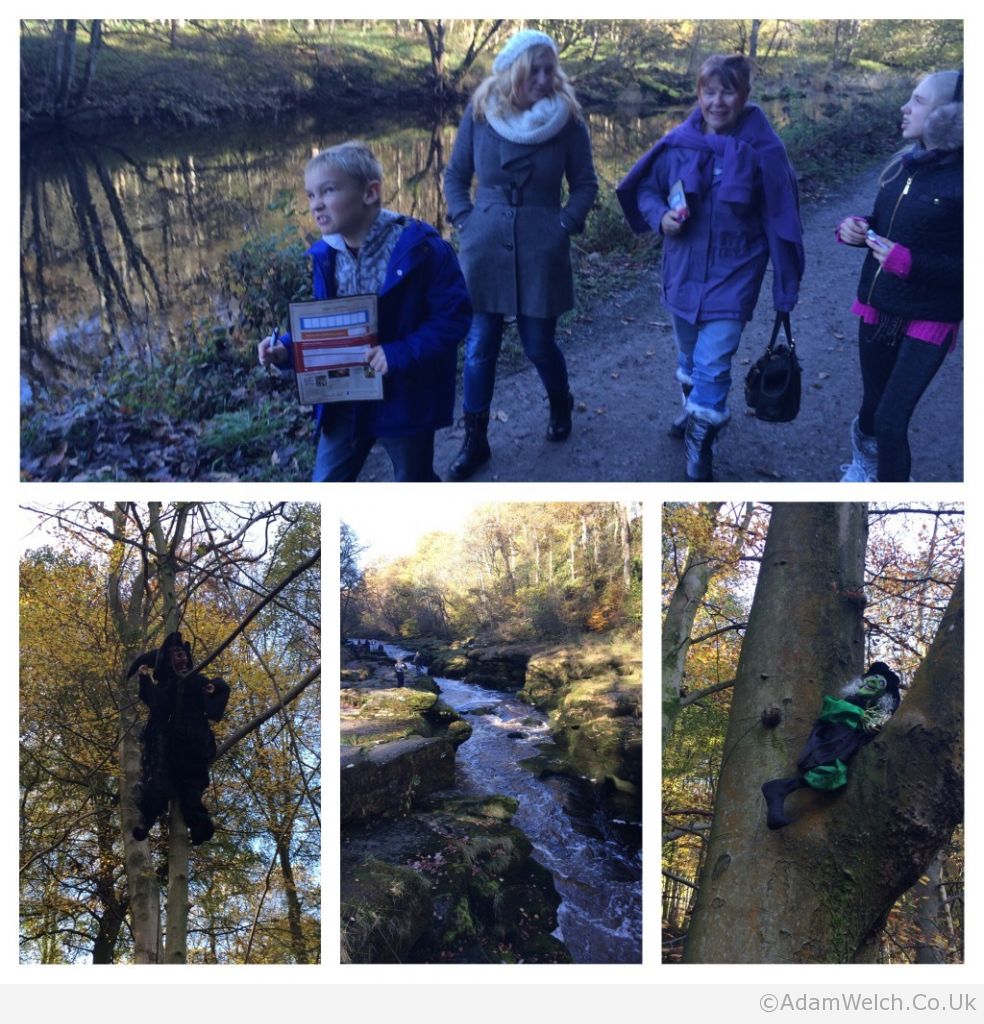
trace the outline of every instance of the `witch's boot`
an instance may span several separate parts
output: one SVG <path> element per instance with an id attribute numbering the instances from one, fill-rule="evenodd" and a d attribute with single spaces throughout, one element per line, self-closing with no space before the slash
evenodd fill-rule
<path id="1" fill-rule="evenodd" d="M 855 417 L 852 421 L 850 429 L 852 453 L 852 462 L 841 466 L 842 476 L 840 482 L 872 482 L 877 480 L 878 460 L 878 448 L 877 439 L 861 432 L 859 424 L 859 418 Z"/>
<path id="2" fill-rule="evenodd" d="M 683 408 L 681 412 L 673 421 L 667 432 L 668 436 L 675 439 L 680 440 L 684 439 L 686 424 L 688 418 L 687 405 L 687 401 L 693 389 L 693 384 L 681 381 L 682 404 Z"/>
<path id="3" fill-rule="evenodd" d="M 786 815 L 784 809 L 784 801 L 789 794 L 807 784 L 798 775 L 797 777 L 777 779 L 765 783 L 760 787 L 767 804 L 767 825 L 769 829 L 776 830 L 790 824 L 794 820 Z"/>
<path id="4" fill-rule="evenodd" d="M 688 480 L 696 482 L 707 482 L 713 480 L 713 447 L 716 439 L 729 419 L 729 412 L 694 405 L 688 401 L 688 412 L 684 436 L 686 459 L 686 471 Z"/>
<path id="5" fill-rule="evenodd" d="M 487 438 L 489 412 L 474 413 L 464 412 L 465 438 L 461 449 L 449 468 L 448 475 L 451 480 L 460 481 L 469 479 L 475 471 L 489 460 L 491 453 Z"/>
<path id="6" fill-rule="evenodd" d="M 565 440 L 570 434 L 572 429 L 572 413 L 574 402 L 573 398 L 568 389 L 557 392 L 548 392 L 548 397 L 550 408 L 547 436 L 548 440 L 555 441 Z"/>

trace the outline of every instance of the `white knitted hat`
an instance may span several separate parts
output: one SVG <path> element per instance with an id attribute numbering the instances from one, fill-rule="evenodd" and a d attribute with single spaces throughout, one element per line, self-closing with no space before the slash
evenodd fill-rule
<path id="1" fill-rule="evenodd" d="M 557 46 L 553 39 L 545 33 L 537 30 L 528 29 L 519 31 L 510 38 L 497 55 L 493 62 L 493 72 L 497 74 L 507 70 L 524 51 L 536 46 L 545 46 L 551 49 L 555 56 L 557 55 Z"/>

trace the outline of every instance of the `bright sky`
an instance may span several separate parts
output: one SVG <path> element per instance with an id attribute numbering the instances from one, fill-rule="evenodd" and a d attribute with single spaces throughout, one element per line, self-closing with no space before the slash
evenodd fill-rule
<path id="1" fill-rule="evenodd" d="M 360 559 L 363 567 L 379 557 L 388 560 L 412 553 L 420 537 L 427 533 L 438 531 L 457 532 L 468 515 L 475 507 L 489 502 L 458 498 L 446 492 L 454 489 L 447 488 L 441 490 L 440 501 L 418 501 L 389 504 L 357 502 L 357 508 L 349 506 L 342 518 L 356 533 L 362 545 L 367 546 Z M 426 493 L 435 493 L 433 488 Z"/>

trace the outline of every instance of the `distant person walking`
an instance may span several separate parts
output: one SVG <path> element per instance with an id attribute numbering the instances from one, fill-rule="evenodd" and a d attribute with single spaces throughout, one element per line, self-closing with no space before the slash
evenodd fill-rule
<path id="1" fill-rule="evenodd" d="M 396 661 L 394 668 L 397 680 L 397 687 L 403 687 L 405 682 L 406 663 L 401 659 Z"/>
<path id="2" fill-rule="evenodd" d="M 460 236 L 460 258 L 475 312 L 465 345 L 464 398 L 465 441 L 449 470 L 449 479 L 465 480 L 492 457 L 487 434 L 496 368 L 506 316 L 515 317 L 523 349 L 536 368 L 549 398 L 548 440 L 561 442 L 571 433 L 573 404 L 566 363 L 555 339 L 557 317 L 574 306 L 573 276 L 570 258 L 570 236 L 581 231 L 598 189 L 588 132 L 571 86 L 557 63 L 557 46 L 550 36 L 534 29 L 517 32 L 494 58 L 492 75 L 479 85 L 463 116 L 443 182 L 450 216 Z M 568 184 L 567 204 L 560 205 L 563 178 Z M 470 192 L 473 178 L 478 178 L 475 193 Z"/>
<path id="3" fill-rule="evenodd" d="M 861 406 L 851 425 L 852 462 L 842 468 L 842 482 L 909 481 L 912 462 L 907 430 L 918 402 L 955 343 L 963 313 L 963 73 L 950 70 L 924 76 L 902 108 L 902 139 L 912 144 L 894 156 L 881 174 L 873 212 L 867 216 L 848 216 L 835 230 L 840 243 L 868 249 L 852 310 L 859 318 L 859 354 L 863 391 Z"/>
<path id="4" fill-rule="evenodd" d="M 635 164 L 616 190 L 627 220 L 635 232 L 657 231 L 663 236 L 662 277 L 664 303 L 671 313 L 677 349 L 676 377 L 682 388 L 684 413 L 671 424 L 670 435 L 685 440 L 687 478 L 696 481 L 712 480 L 714 442 L 730 418 L 727 400 L 731 384 L 731 363 L 746 323 L 752 318 L 769 259 L 773 266 L 773 301 L 776 311 L 791 312 L 798 300 L 804 257 L 796 178 L 783 145 L 759 106 L 749 103 L 752 63 L 743 56 L 712 55 L 702 64 L 697 80 L 698 105 L 684 123 L 672 129 Z"/>

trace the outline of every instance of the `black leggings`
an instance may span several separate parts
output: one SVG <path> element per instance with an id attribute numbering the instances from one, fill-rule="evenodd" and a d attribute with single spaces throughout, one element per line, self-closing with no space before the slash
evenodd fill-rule
<path id="1" fill-rule="evenodd" d="M 877 328 L 860 320 L 859 325 L 859 349 L 863 388 L 863 397 L 859 415 L 859 426 L 862 433 L 876 437 L 878 446 L 878 481 L 909 481 L 911 468 L 911 454 L 907 438 L 909 424 L 917 404 L 942 364 L 950 343 L 936 345 L 906 336 L 891 345 L 879 340 L 871 340 Z"/>

